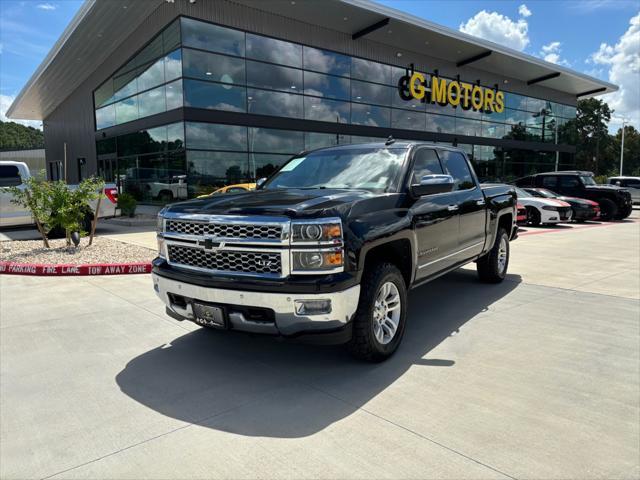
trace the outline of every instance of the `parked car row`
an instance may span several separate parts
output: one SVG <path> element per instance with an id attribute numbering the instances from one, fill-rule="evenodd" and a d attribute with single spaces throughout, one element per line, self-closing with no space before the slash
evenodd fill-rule
<path id="1" fill-rule="evenodd" d="M 543 194 L 538 189 L 543 189 L 553 192 L 561 198 L 545 198 L 552 200 L 565 202 L 572 210 L 572 215 L 575 210 L 581 210 L 574 218 L 578 220 L 586 220 L 594 209 L 593 205 L 577 202 L 573 199 L 588 200 L 597 203 L 600 211 L 600 219 L 605 220 L 621 220 L 629 216 L 632 211 L 632 197 L 629 189 L 612 184 L 604 185 L 596 184 L 593 173 L 582 171 L 562 171 L 558 172 L 550 172 L 533 175 L 519 179 L 514 182 L 516 186 L 530 191 L 524 193 L 532 197 L 543 198 Z M 540 214 L 540 219 L 543 224 L 545 216 L 540 212 L 541 208 L 536 208 Z M 568 219 L 556 219 L 555 221 L 565 221 Z M 555 217 L 552 214 L 549 218 Z"/>

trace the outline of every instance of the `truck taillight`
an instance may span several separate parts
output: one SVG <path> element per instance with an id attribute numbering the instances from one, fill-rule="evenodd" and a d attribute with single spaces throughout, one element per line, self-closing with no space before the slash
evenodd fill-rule
<path id="1" fill-rule="evenodd" d="M 105 187 L 104 192 L 106 196 L 113 204 L 117 204 L 118 194 L 117 188 L 106 188 Z"/>

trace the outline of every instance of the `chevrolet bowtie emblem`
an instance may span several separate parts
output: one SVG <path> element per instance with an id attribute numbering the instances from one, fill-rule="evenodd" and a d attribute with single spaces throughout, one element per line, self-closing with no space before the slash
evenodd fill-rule
<path id="1" fill-rule="evenodd" d="M 203 240 L 198 241 L 198 245 L 202 247 L 206 250 L 213 250 L 215 251 L 224 248 L 225 244 L 224 242 L 216 242 L 214 241 L 210 238 L 206 238 Z"/>

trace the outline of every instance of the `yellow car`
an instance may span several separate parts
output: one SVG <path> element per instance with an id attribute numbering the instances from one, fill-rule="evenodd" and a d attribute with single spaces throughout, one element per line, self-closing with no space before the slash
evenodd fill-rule
<path id="1" fill-rule="evenodd" d="M 250 191 L 256 189 L 256 183 L 245 183 L 241 184 L 235 184 L 222 187 L 209 194 L 201 195 L 196 198 L 206 198 L 215 195 L 229 193 L 236 193 Z"/>

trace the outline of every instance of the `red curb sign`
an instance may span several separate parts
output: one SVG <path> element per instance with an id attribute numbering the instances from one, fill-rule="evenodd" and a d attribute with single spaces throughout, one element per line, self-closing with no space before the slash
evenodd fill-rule
<path id="1" fill-rule="evenodd" d="M 21 275 L 50 276 L 64 276 L 111 275 L 134 274 L 141 274 L 150 273 L 152 269 L 151 263 L 102 264 L 84 264 L 78 265 L 46 264 L 25 264 L 9 262 L 0 262 L 0 274 Z"/>

